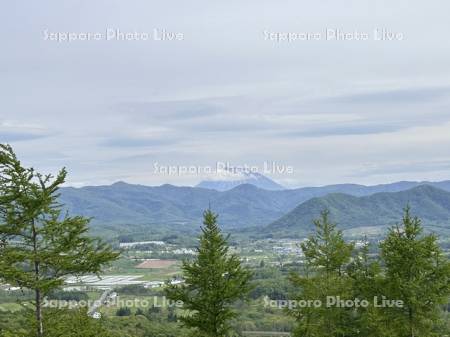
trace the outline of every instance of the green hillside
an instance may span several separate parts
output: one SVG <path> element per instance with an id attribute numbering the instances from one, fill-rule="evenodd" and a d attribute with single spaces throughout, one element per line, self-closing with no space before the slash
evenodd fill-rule
<path id="1" fill-rule="evenodd" d="M 450 230 L 450 192 L 424 185 L 405 191 L 390 193 L 378 193 L 370 196 L 358 197 L 342 194 L 330 194 L 324 197 L 311 199 L 299 205 L 293 210 L 268 226 L 264 228 L 261 232 L 273 234 L 275 233 L 287 235 L 308 233 L 312 228 L 312 220 L 318 217 L 321 211 L 327 208 L 330 212 L 331 218 L 342 229 L 348 229 L 360 227 L 393 225 L 401 219 L 403 209 L 408 203 L 411 207 L 414 214 L 423 219 L 424 225 L 430 230 L 440 232 Z"/>

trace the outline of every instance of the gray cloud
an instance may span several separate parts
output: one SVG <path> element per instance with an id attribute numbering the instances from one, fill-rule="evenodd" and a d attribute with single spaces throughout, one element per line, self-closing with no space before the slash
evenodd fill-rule
<path id="1" fill-rule="evenodd" d="M 422 161 L 413 161 L 386 163 L 382 166 L 369 167 L 360 171 L 356 176 L 379 175 L 396 174 L 400 174 L 406 171 L 411 172 L 420 173 L 424 173 L 436 171 L 448 171 L 450 168 L 450 160 Z"/>
<path id="2" fill-rule="evenodd" d="M 26 141 L 35 140 L 41 138 L 47 137 L 49 135 L 30 133 L 26 132 L 14 131 L 0 131 L 0 142 L 9 143 L 11 143 L 21 141 Z"/>
<path id="3" fill-rule="evenodd" d="M 143 121 L 147 121 L 150 119 L 162 119 L 171 120 L 176 119 L 183 120 L 199 118 L 205 117 L 217 114 L 221 112 L 219 105 L 215 104 L 213 99 L 205 99 L 203 100 L 191 100 L 147 102 L 130 102 L 118 104 L 114 109 L 121 113 L 127 114 L 132 119 Z"/>
<path id="4" fill-rule="evenodd" d="M 439 100 L 447 98 L 448 100 L 450 97 L 450 87 L 436 87 L 432 88 L 423 87 L 419 88 L 409 88 L 367 93 L 362 93 L 330 98 L 330 103 L 357 104 L 401 104 L 434 103 Z"/>
<path id="5" fill-rule="evenodd" d="M 258 96 L 254 97 L 247 96 L 211 98 L 183 101 L 133 103 L 121 104 L 118 110 L 127 112 L 130 123 L 137 122 L 170 127 L 177 130 L 177 134 L 191 135 L 195 133 L 220 133 L 234 135 L 244 132 L 255 134 L 262 134 L 272 137 L 314 137 L 342 135 L 358 135 L 394 132 L 416 126 L 437 125 L 449 120 L 445 98 L 449 96 L 447 87 L 435 88 L 418 87 L 381 92 L 377 91 L 342 95 L 331 98 L 326 96 L 313 99 L 296 100 L 295 97 L 281 97 L 273 96 L 271 100 Z M 433 119 L 429 118 L 429 109 L 433 109 Z M 407 97 L 414 97 L 410 101 Z"/>
<path id="6" fill-rule="evenodd" d="M 111 138 L 100 143 L 103 144 L 101 145 L 112 147 L 155 147 L 163 145 L 171 145 L 177 142 L 173 139 L 160 139 L 138 138 L 132 138 L 134 137 L 127 138 L 122 137 L 118 138 Z"/>
<path id="7" fill-rule="evenodd" d="M 7 121 L 0 119 L 0 142 L 12 143 L 17 142 L 30 141 L 48 137 L 57 134 L 46 129 L 41 126 L 27 124 L 26 121 L 17 123 L 15 122 Z"/>
<path id="8" fill-rule="evenodd" d="M 405 126 L 397 125 L 376 124 L 362 123 L 349 123 L 346 125 L 331 125 L 324 127 L 319 127 L 308 129 L 284 133 L 280 133 L 281 136 L 289 137 L 319 137 L 334 136 L 357 135 L 361 135 L 380 134 L 388 132 L 395 132 L 401 130 Z"/>

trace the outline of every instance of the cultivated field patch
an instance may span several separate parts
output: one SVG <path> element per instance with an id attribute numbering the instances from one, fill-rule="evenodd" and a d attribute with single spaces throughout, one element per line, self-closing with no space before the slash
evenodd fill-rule
<path id="1" fill-rule="evenodd" d="M 168 260 L 154 259 L 149 259 L 142 262 L 136 266 L 136 268 L 143 269 L 152 269 L 165 268 L 169 267 L 173 265 L 177 262 L 176 260 L 172 260 L 166 259 Z"/>

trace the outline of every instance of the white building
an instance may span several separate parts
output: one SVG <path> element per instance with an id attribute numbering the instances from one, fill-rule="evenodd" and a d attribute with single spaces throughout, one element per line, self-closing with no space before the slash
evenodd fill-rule
<path id="1" fill-rule="evenodd" d="M 162 287 L 164 284 L 164 282 L 160 281 L 151 281 L 149 282 L 144 284 L 144 288 L 155 288 Z"/>
<path id="2" fill-rule="evenodd" d="M 127 242 L 119 243 L 119 247 L 122 248 L 128 248 L 136 246 L 143 245 L 151 244 L 161 246 L 165 245 L 165 242 L 161 241 L 142 241 L 140 242 Z"/>
<path id="3" fill-rule="evenodd" d="M 96 319 L 100 319 L 101 317 L 101 313 L 99 312 L 94 312 L 92 315 L 93 318 Z"/>

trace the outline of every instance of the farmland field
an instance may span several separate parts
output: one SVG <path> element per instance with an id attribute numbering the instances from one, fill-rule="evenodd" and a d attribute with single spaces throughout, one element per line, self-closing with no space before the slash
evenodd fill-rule
<path id="1" fill-rule="evenodd" d="M 174 260 L 166 260 L 154 259 L 150 259 L 144 261 L 136 266 L 136 268 L 143 269 L 154 269 L 165 268 L 169 267 L 173 265 L 178 261 Z"/>

